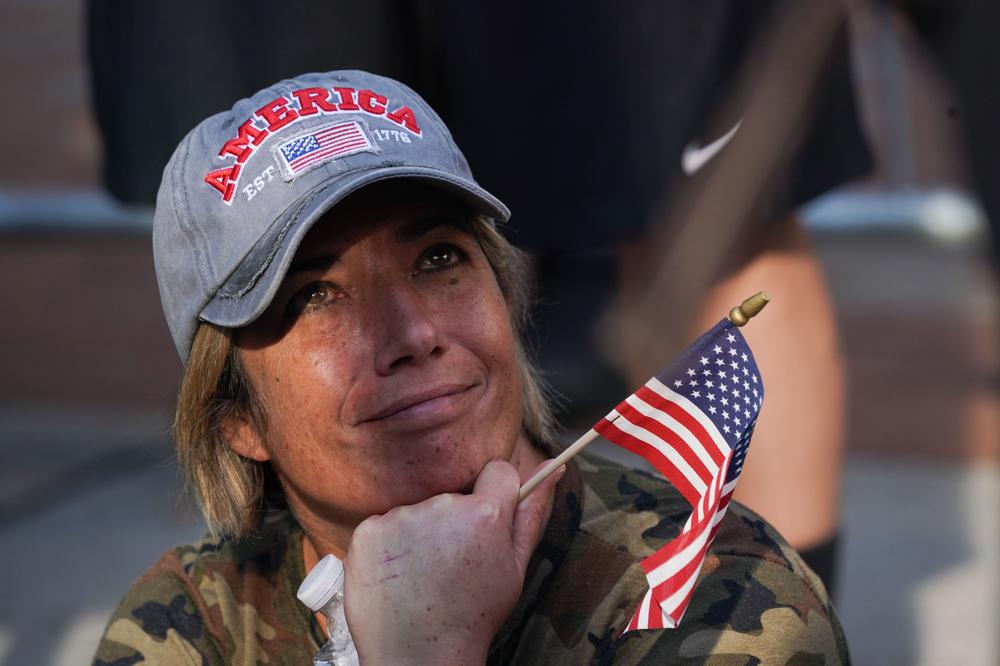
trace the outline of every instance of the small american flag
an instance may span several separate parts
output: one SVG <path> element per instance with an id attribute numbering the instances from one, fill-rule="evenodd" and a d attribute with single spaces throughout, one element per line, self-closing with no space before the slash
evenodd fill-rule
<path id="1" fill-rule="evenodd" d="M 650 587 L 625 630 L 676 627 L 688 606 L 707 551 L 724 516 L 740 474 L 763 397 L 763 387 L 754 358 L 741 332 L 726 318 L 692 344 L 667 368 L 662 370 L 593 427 L 608 440 L 645 458 L 676 486 L 694 508 L 679 536 L 642 561 Z"/>
<path id="2" fill-rule="evenodd" d="M 278 147 L 278 151 L 283 158 L 286 173 L 292 177 L 312 167 L 338 157 L 366 151 L 374 152 L 373 146 L 358 122 L 351 121 L 320 127 L 311 132 L 282 143 Z"/>

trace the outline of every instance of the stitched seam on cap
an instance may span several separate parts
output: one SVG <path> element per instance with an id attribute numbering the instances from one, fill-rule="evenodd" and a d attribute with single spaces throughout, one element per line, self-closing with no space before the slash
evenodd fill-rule
<path id="1" fill-rule="evenodd" d="M 178 159 L 178 166 L 175 170 L 175 178 L 179 185 L 174 191 L 180 193 L 179 203 L 176 207 L 178 211 L 182 228 L 186 230 L 191 242 L 191 250 L 194 256 L 200 282 L 203 275 L 214 282 L 214 272 L 207 258 L 209 250 L 207 238 L 200 226 L 193 223 L 189 205 L 190 201 L 189 190 L 183 171 L 183 167 L 190 151 L 190 143 L 185 141 L 183 159 Z"/>
<path id="2" fill-rule="evenodd" d="M 328 188 L 332 187 L 333 183 L 327 183 L 306 199 L 299 205 L 296 211 L 285 224 L 259 268 L 236 293 L 223 296 L 230 299 L 241 298 L 252 289 L 263 274 L 270 266 L 288 231 L 295 222 L 297 222 L 302 211 L 306 206 Z"/>

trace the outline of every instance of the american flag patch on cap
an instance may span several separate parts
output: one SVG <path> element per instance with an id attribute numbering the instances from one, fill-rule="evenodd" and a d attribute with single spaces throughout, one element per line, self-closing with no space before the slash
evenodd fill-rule
<path id="1" fill-rule="evenodd" d="M 357 121 L 345 122 L 320 126 L 310 131 L 278 145 L 274 150 L 283 174 L 290 180 L 303 172 L 339 157 L 362 152 L 378 152 L 361 126 Z"/>

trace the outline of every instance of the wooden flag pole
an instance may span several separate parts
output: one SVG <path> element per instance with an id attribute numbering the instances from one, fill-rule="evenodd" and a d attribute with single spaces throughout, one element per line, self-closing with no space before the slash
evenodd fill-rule
<path id="1" fill-rule="evenodd" d="M 522 485 L 519 491 L 518 501 L 522 500 L 549 476 L 571 459 L 597 437 L 598 433 L 594 429 L 590 429 L 549 463 L 534 476 Z M 770 301 L 768 294 L 762 291 L 745 300 L 741 304 L 730 311 L 729 318 L 734 325 L 742 327 L 753 317 L 757 315 Z"/>
<path id="2" fill-rule="evenodd" d="M 519 491 L 518 501 L 522 500 L 536 488 L 541 483 L 560 467 L 566 463 L 598 436 L 598 432 L 593 429 L 589 429 L 588 431 L 548 464 L 533 477 L 523 484 Z"/>

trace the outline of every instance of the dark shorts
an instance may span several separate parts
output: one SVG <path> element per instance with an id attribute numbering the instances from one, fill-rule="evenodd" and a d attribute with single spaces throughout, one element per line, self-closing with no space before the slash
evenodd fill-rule
<path id="1" fill-rule="evenodd" d="M 90 3 L 89 31 L 95 105 L 106 148 L 105 181 L 114 195 L 128 202 L 153 203 L 163 167 L 180 139 L 195 123 L 276 80 L 308 71 L 362 68 L 400 79 L 422 94 L 447 122 L 481 184 L 505 201 L 513 211 L 511 240 L 523 246 L 587 252 L 605 250 L 640 233 L 654 209 L 683 178 L 680 155 L 688 142 L 708 143 L 739 117 L 719 119 L 718 113 L 748 59 L 749 50 L 768 23 L 775 3 L 743 0 L 658 0 L 626 3 L 537 1 L 532 3 L 363 1 L 317 3 L 242 1 L 147 3 L 108 0 Z M 866 172 L 870 159 L 859 128 L 843 33 L 827 64 L 802 141 L 772 205 L 771 217 Z"/>

